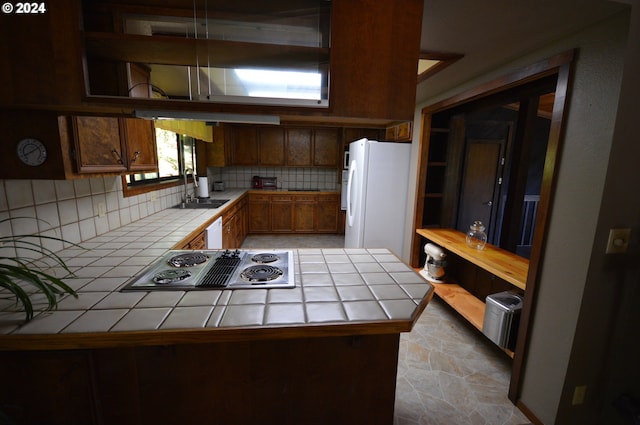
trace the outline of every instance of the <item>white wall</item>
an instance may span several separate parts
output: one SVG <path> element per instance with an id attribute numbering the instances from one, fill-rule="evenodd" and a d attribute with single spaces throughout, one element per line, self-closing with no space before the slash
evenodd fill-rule
<path id="1" fill-rule="evenodd" d="M 416 118 L 422 108 L 558 53 L 574 48 L 579 49 L 575 62 L 575 72 L 566 115 L 566 131 L 561 151 L 560 164 L 540 277 L 538 299 L 523 377 L 522 401 L 544 424 L 565 423 L 597 423 L 598 394 L 593 380 L 602 370 L 600 362 L 595 373 L 581 371 L 571 365 L 577 356 L 589 358 L 591 349 L 596 352 L 595 361 L 601 361 L 603 352 L 584 340 L 579 353 L 574 352 L 574 335 L 582 317 L 597 317 L 600 311 L 592 307 L 585 310 L 582 303 L 585 286 L 591 282 L 589 265 L 595 252 L 599 255 L 602 249 L 600 242 L 602 231 L 598 226 L 617 111 L 628 26 L 628 13 L 623 13 L 530 54 L 523 56 L 492 72 L 454 87 L 443 87 L 440 95 L 421 103 L 416 110 Z M 579 409 L 569 406 L 574 385 L 588 384 L 592 392 L 588 394 L 587 403 Z M 591 413 L 580 415 L 588 422 L 575 422 L 577 409 Z M 617 199 L 616 208 L 624 208 L 624 199 Z M 633 170 L 637 179 L 639 166 Z M 413 140 L 419 140 L 417 131 Z"/>

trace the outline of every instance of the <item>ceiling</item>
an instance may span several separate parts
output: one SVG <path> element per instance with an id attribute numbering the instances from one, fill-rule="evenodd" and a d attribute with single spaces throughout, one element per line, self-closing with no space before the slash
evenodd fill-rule
<path id="1" fill-rule="evenodd" d="M 461 59 L 417 85 L 416 104 L 423 103 L 426 99 L 438 95 L 445 88 L 452 87 L 484 74 L 526 53 L 540 48 L 558 39 L 592 25 L 630 6 L 616 1 L 598 0 L 485 0 L 481 1 L 461 0 L 425 0 L 421 41 L 421 51 L 463 54 Z"/>

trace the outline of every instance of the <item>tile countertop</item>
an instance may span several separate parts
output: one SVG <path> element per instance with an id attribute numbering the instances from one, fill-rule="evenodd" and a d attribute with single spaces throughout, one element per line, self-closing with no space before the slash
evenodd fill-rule
<path id="1" fill-rule="evenodd" d="M 62 349 L 237 340 L 382 333 L 396 333 L 409 331 L 433 295 L 433 286 L 386 249 L 293 249 L 294 256 L 296 287 L 289 289 L 250 289 L 194 291 L 119 292 L 124 284 L 200 225 L 225 209 L 189 210 L 170 208 L 82 243 L 84 249 L 70 248 L 58 253 L 76 275 L 63 280 L 78 291 L 80 297 L 66 296 L 60 300 L 57 310 L 40 312 L 27 324 L 22 323 L 24 313 L 17 311 L 14 300 L 0 299 L 0 350 L 41 349 Z M 44 307 L 43 298 L 35 295 L 34 308 Z"/>

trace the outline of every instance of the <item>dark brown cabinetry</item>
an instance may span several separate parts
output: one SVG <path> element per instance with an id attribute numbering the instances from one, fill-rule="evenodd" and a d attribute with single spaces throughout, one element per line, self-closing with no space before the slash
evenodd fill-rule
<path id="1" fill-rule="evenodd" d="M 248 207 L 248 233 L 267 233 L 271 232 L 271 213 L 270 196 L 267 194 L 249 194 Z"/>
<path id="2" fill-rule="evenodd" d="M 73 131 L 73 143 L 75 147 L 75 157 L 78 173 L 105 173 L 133 171 L 154 171 L 157 167 L 157 156 L 152 122 L 139 119 L 130 119 L 111 117 L 74 116 L 70 118 Z"/>
<path id="3" fill-rule="evenodd" d="M 340 162 L 339 153 L 339 133 L 337 129 L 327 129 L 319 128 L 314 130 L 313 151 L 313 165 L 320 167 L 338 167 Z"/>
<path id="4" fill-rule="evenodd" d="M 153 15 L 160 9 L 165 14 L 184 15 L 185 9 L 174 9 L 162 2 L 82 2 L 78 0 L 58 0 L 47 5 L 47 12 L 27 19 L 5 19 L 0 29 L 3 40 L 16 40 L 0 52 L 0 60 L 7 65 L 0 70 L 4 88 L 0 101 L 1 105 L 45 105 L 54 111 L 62 106 L 75 110 L 101 113 L 137 109 L 141 104 L 146 109 L 168 109 L 167 104 L 178 110 L 273 113 L 269 106 L 229 104 L 213 105 L 209 102 L 132 98 L 130 93 L 115 92 L 118 96 L 105 103 L 100 96 L 90 96 L 87 103 L 87 81 L 91 95 L 115 93 L 93 93 L 97 87 L 116 88 L 103 91 L 120 91 L 126 79 L 113 64 L 124 63 L 193 65 L 194 50 L 206 51 L 210 47 L 204 40 L 165 36 L 157 37 L 139 36 L 118 32 L 122 14 L 131 12 Z M 341 0 L 332 2 L 331 25 L 331 48 L 293 49 L 289 46 L 273 47 L 267 58 L 284 56 L 288 61 L 297 60 L 297 51 L 329 62 L 330 89 L 329 108 L 280 107 L 291 114 L 388 120 L 412 120 L 415 106 L 416 66 L 419 54 L 423 6 L 423 0 L 396 1 Z M 264 51 L 249 43 L 219 43 L 212 45 L 223 50 L 233 59 L 239 55 L 253 62 L 262 62 Z"/>
<path id="5" fill-rule="evenodd" d="M 247 126 L 235 126 L 230 129 L 230 139 L 227 146 L 229 146 L 231 165 L 246 166 L 260 165 L 259 147 L 257 127 Z"/>
<path id="6" fill-rule="evenodd" d="M 339 203 L 339 194 L 335 193 L 317 194 L 285 194 L 249 193 L 249 233 L 338 233 Z"/>
<path id="7" fill-rule="evenodd" d="M 270 195 L 271 211 L 271 231 L 275 233 L 291 233 L 294 229 L 294 218 L 293 214 L 294 206 L 294 195 Z"/>
<path id="8" fill-rule="evenodd" d="M 222 244 L 222 248 L 227 249 L 236 249 L 240 248 L 246 236 L 248 230 L 247 221 L 247 201 L 245 196 L 244 196 L 234 204 L 229 210 L 224 212 L 222 225 L 223 227 Z"/>
<path id="9" fill-rule="evenodd" d="M 312 195 L 298 195 L 295 197 L 294 208 L 294 214 L 295 232 L 306 233 L 314 233 L 316 229 L 315 221 L 316 223 L 316 214 L 317 204 L 316 197 Z"/>
<path id="10" fill-rule="evenodd" d="M 260 165 L 269 166 L 284 166 L 286 163 L 284 130 L 278 126 L 274 128 L 261 128 L 259 131 L 259 137 Z"/>
<path id="11" fill-rule="evenodd" d="M 312 165 L 312 130 L 308 128 L 289 128 L 286 130 L 287 144 L 287 163 L 291 166 L 298 166 L 303 167 Z"/>
<path id="12" fill-rule="evenodd" d="M 128 169 L 132 171 L 152 171 L 156 169 L 158 163 L 154 127 L 153 122 L 140 119 L 131 119 L 127 118 L 120 121 L 124 123 L 124 140 L 126 140 L 126 149 L 128 161 Z"/>
<path id="13" fill-rule="evenodd" d="M 230 165 L 243 166 L 278 166 L 339 168 L 340 161 L 341 131 L 337 128 L 289 127 L 285 126 L 273 127 L 251 126 L 232 126 L 229 132 L 228 149 L 230 153 Z"/>
<path id="14" fill-rule="evenodd" d="M 205 236 L 205 232 L 200 232 L 194 237 L 190 239 L 186 242 L 175 248 L 178 249 L 197 250 L 201 250 L 206 248 Z"/>
<path id="15" fill-rule="evenodd" d="M 114 117 L 102 117 L 76 116 L 71 118 L 76 163 L 78 173 L 123 172 L 127 170 L 125 159 L 126 148 L 123 143 L 123 136 L 120 130 L 119 119 Z"/>
<path id="16" fill-rule="evenodd" d="M 316 215 L 316 231 L 319 233 L 339 233 L 339 222 L 340 200 L 340 194 L 322 194 L 317 196 Z"/>

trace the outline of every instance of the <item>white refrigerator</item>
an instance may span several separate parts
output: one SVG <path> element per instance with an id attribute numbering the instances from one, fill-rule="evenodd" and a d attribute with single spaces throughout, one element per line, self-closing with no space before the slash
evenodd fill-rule
<path id="1" fill-rule="evenodd" d="M 346 220 L 345 227 L 345 248 L 386 248 L 401 257 L 404 242 L 405 222 L 408 195 L 410 152 L 412 145 L 403 143 L 383 142 L 362 139 L 350 143 L 349 148 L 350 163 L 348 172 Z"/>

